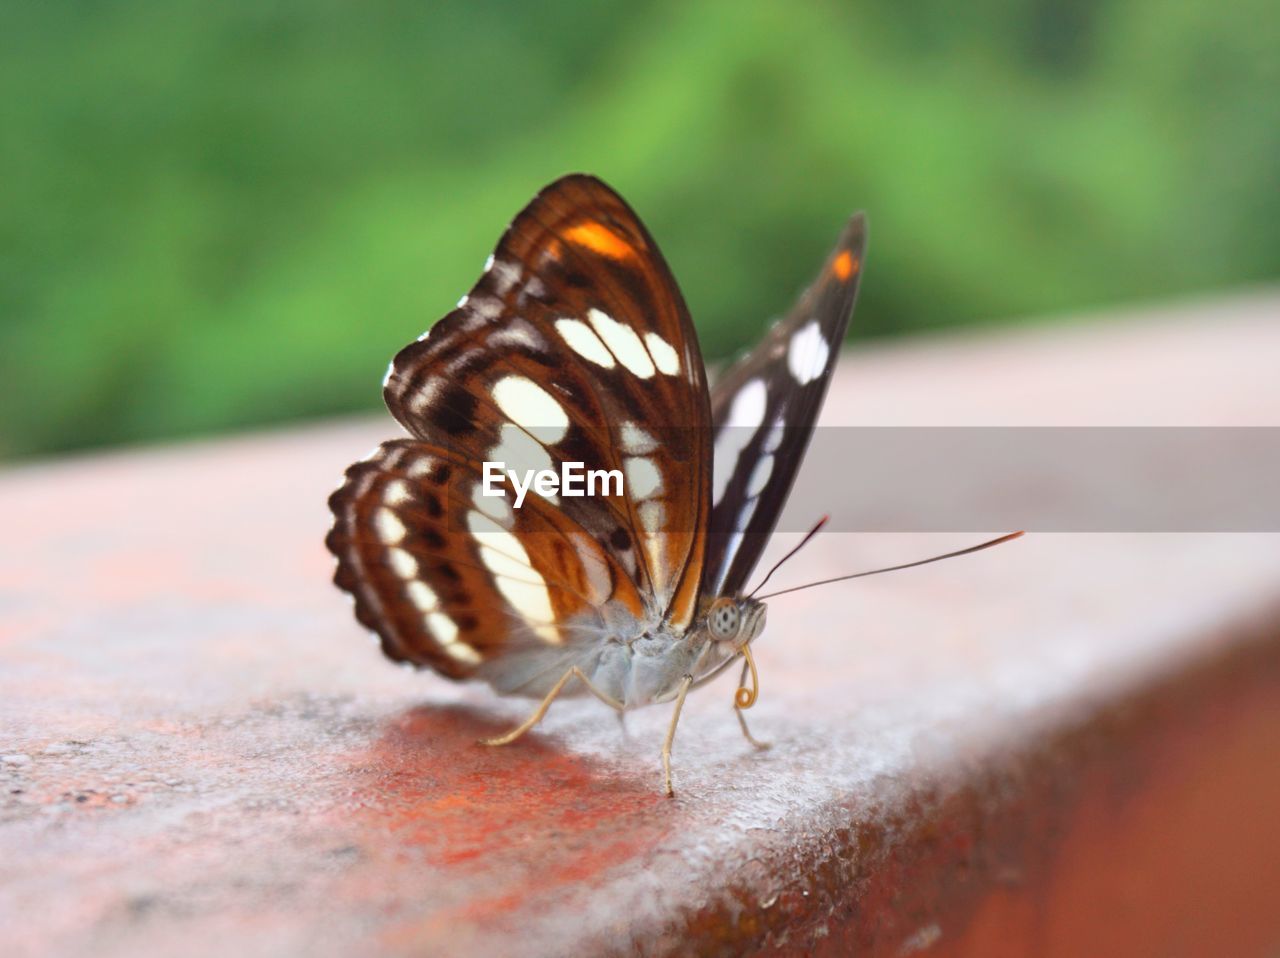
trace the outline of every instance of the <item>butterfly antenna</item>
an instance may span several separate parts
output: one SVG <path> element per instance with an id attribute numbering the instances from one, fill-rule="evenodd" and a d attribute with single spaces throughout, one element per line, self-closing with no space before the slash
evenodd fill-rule
<path id="1" fill-rule="evenodd" d="M 829 515 L 824 515 L 804 537 L 801 542 L 779 559 L 752 592 L 747 597 L 751 598 L 766 584 L 777 569 L 801 550 L 820 530 L 829 520 Z"/>
<path id="2" fill-rule="evenodd" d="M 817 586 L 888 572 L 906 569 L 977 552 L 1022 537 L 1025 531 L 1017 531 L 971 547 L 921 560 L 899 565 L 826 579 L 782 590 L 760 597 L 761 601 L 785 594 Z"/>

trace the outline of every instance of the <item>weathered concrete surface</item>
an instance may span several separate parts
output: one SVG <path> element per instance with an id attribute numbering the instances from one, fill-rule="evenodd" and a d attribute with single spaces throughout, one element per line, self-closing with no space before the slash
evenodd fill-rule
<path id="1" fill-rule="evenodd" d="M 677 798 L 662 797 L 657 756 L 666 710 L 635 714 L 625 739 L 611 716 L 589 701 L 557 704 L 540 733 L 502 751 L 479 748 L 474 739 L 503 729 L 527 707 L 385 664 L 328 581 L 325 497 L 345 464 L 392 430 L 383 420 L 22 468 L 0 479 L 5 527 L 0 562 L 0 945 L 3 955 L 691 954 L 1166 955 L 1275 954 L 1280 934 L 1280 536 L 1037 536 L 964 560 L 776 599 L 757 653 L 763 684 L 752 727 L 776 747 L 754 754 L 738 736 L 729 677 L 691 697 L 676 748 Z M 1271 376 L 1280 345 L 1274 299 L 1193 308 L 1183 320 L 874 349 L 850 357 L 830 401 L 830 423 L 1280 424 L 1280 395 Z M 784 582 L 928 555 L 969 536 L 826 536 L 788 566 Z"/>

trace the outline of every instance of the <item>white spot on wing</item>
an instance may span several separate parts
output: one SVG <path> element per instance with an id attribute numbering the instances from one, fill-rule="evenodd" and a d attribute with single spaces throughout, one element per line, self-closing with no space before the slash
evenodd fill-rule
<path id="1" fill-rule="evenodd" d="M 652 459 L 645 457 L 634 457 L 625 460 L 624 465 L 627 482 L 627 495 L 634 500 L 644 500 L 661 491 L 662 485 L 662 476 Z"/>
<path id="2" fill-rule="evenodd" d="M 651 331 L 645 334 L 645 343 L 658 370 L 667 375 L 674 375 L 680 371 L 680 365 L 679 356 L 674 348 L 656 332 Z"/>
<path id="3" fill-rule="evenodd" d="M 413 393 L 404 398 L 410 410 L 416 415 L 425 416 L 440 393 L 443 380 L 439 377 L 432 377 Z"/>
<path id="4" fill-rule="evenodd" d="M 465 665 L 477 665 L 483 660 L 477 649 L 466 643 L 459 640 L 445 644 L 443 648 L 446 654 Z"/>
<path id="5" fill-rule="evenodd" d="M 729 429 L 757 429 L 763 421 L 766 409 L 767 390 L 762 379 L 754 379 L 745 384 L 734 397 L 725 425 Z"/>
<path id="6" fill-rule="evenodd" d="M 521 376 L 510 375 L 500 380 L 492 387 L 493 398 L 502 411 L 515 423 L 534 434 L 544 443 L 554 443 L 563 438 L 569 424 L 569 419 L 563 407 L 552 395 L 531 380 Z"/>
<path id="7" fill-rule="evenodd" d="M 767 390 L 762 379 L 753 379 L 744 384 L 734 396 L 724 424 L 716 437 L 713 455 L 713 502 L 717 503 L 722 499 L 743 451 L 748 445 L 764 420 L 767 403 Z"/>
<path id="8" fill-rule="evenodd" d="M 443 612 L 431 612 L 426 617 L 426 626 L 443 645 L 447 645 L 455 641 L 459 630 L 453 619 Z"/>
<path id="9" fill-rule="evenodd" d="M 504 470 L 515 470 L 522 481 L 529 470 L 555 470 L 554 464 L 548 451 L 532 437 L 515 426 L 504 425 L 500 433 L 500 443 L 490 450 L 488 457 L 489 461 L 504 463 Z M 529 494 L 537 495 L 531 486 Z"/>
<path id="10" fill-rule="evenodd" d="M 457 636 L 459 631 L 457 624 L 449 615 L 440 611 L 431 611 L 424 616 L 424 623 L 427 629 L 438 642 L 447 655 L 459 662 L 468 665 L 477 665 L 482 661 L 482 657 L 474 647 L 465 642 L 458 640 Z"/>
<path id="11" fill-rule="evenodd" d="M 469 330 L 485 322 L 491 321 L 501 315 L 504 307 L 503 301 L 493 296 L 483 295 L 471 297 L 468 304 L 468 309 L 477 323 L 469 324 L 464 328 Z"/>
<path id="12" fill-rule="evenodd" d="M 540 580 L 540 576 L 524 563 L 514 558 L 506 552 L 483 544 L 479 551 L 480 558 L 496 579 L 510 578 L 519 581 L 528 582 L 532 579 Z M 485 534 L 486 538 L 497 534 Z"/>
<path id="13" fill-rule="evenodd" d="M 435 592 L 423 582 L 416 580 L 406 583 L 406 592 L 410 600 L 420 612 L 426 613 L 436 608 L 438 604 L 438 598 Z"/>
<path id="14" fill-rule="evenodd" d="M 407 532 L 406 528 L 401 521 L 391 509 L 382 506 L 374 513 L 374 525 L 375 531 L 380 541 L 387 545 L 395 545 L 403 540 Z"/>
<path id="15" fill-rule="evenodd" d="M 792 376 L 802 385 L 810 383 L 821 376 L 828 360 L 830 349 L 817 321 L 813 320 L 792 336 L 788 346 L 787 363 Z"/>
<path id="16" fill-rule="evenodd" d="M 652 500 L 641 503 L 638 508 L 638 515 L 647 533 L 654 534 L 662 531 L 665 517 L 665 509 L 661 501 Z"/>
<path id="17" fill-rule="evenodd" d="M 561 637 L 554 624 L 554 614 L 544 578 L 531 564 L 528 554 L 515 535 L 498 528 L 478 513 L 468 513 L 468 521 L 474 536 L 481 545 L 479 552 L 481 559 L 493 575 L 498 589 L 517 614 L 527 621 L 538 636 L 551 643 L 560 643 Z M 493 527 L 486 530 L 486 523 Z"/>
<path id="18" fill-rule="evenodd" d="M 500 295 L 504 295 L 519 281 L 521 269 L 518 263 L 503 261 L 497 261 L 491 255 L 487 269 L 491 276 L 496 292 Z"/>
<path id="19" fill-rule="evenodd" d="M 505 528 L 492 516 L 480 511 L 470 511 L 467 515 L 467 528 L 481 545 L 501 549 L 518 558 L 524 565 L 528 565 L 528 555 L 516 536 Z"/>
<path id="20" fill-rule="evenodd" d="M 512 533 L 502 528 L 492 519 L 473 510 L 467 517 L 468 527 L 479 546 L 480 557 L 495 578 L 509 577 L 529 583 L 545 585 L 543 578 L 532 565 L 529 555 L 517 537 Z"/>
<path id="21" fill-rule="evenodd" d="M 409 501 L 412 497 L 410 488 L 404 480 L 394 479 L 387 483 L 384 489 L 384 501 L 389 506 L 397 506 Z"/>
<path id="22" fill-rule="evenodd" d="M 407 580 L 414 579 L 418 574 L 419 570 L 418 563 L 410 553 L 399 547 L 393 547 L 388 550 L 388 562 L 395 574 L 401 578 Z"/>
<path id="23" fill-rule="evenodd" d="M 531 325 L 521 319 L 490 335 L 489 342 L 493 344 L 504 346 L 523 346 L 532 350 L 540 352 L 546 350 L 546 343 Z"/>
<path id="24" fill-rule="evenodd" d="M 504 492 L 503 496 L 487 496 L 483 494 L 483 483 L 477 483 L 473 492 L 472 500 L 476 508 L 504 528 L 510 528 L 513 520 L 513 513 L 510 505 L 507 500 L 508 493 Z"/>
<path id="25" fill-rule="evenodd" d="M 785 423 L 780 414 L 772 424 L 763 444 L 763 451 L 767 453 L 773 453 L 779 448 L 785 435 Z"/>
<path id="26" fill-rule="evenodd" d="M 747 497 L 756 497 L 763 491 L 766 486 L 773 467 L 773 455 L 766 455 L 758 461 L 749 479 L 746 491 Z"/>
<path id="27" fill-rule="evenodd" d="M 621 431 L 621 444 L 624 452 L 635 455 L 642 455 L 650 453 L 657 449 L 658 443 L 654 437 L 633 422 L 627 421 L 622 424 Z"/>
<path id="28" fill-rule="evenodd" d="M 501 592 L 514 609 L 527 621 L 534 633 L 547 642 L 553 644 L 560 644 L 563 640 L 555 624 L 549 596 L 545 585 L 535 585 L 506 578 L 502 578 L 497 580 Z"/>
<path id="29" fill-rule="evenodd" d="M 619 322 L 607 314 L 592 307 L 588 312 L 588 318 L 592 326 L 605 344 L 617 359 L 621 363 L 634 374 L 642 378 L 651 378 L 655 373 L 655 367 L 639 336 L 632 328 Z"/>
<path id="30" fill-rule="evenodd" d="M 613 356 L 593 330 L 584 322 L 574 319 L 560 319 L 555 322 L 556 330 L 570 348 L 586 359 L 605 368 L 613 368 L 616 364 Z"/>
<path id="31" fill-rule="evenodd" d="M 615 558 L 622 564 L 624 570 L 628 576 L 634 578 L 637 570 L 636 553 L 631 548 L 623 551 L 614 551 Z"/>

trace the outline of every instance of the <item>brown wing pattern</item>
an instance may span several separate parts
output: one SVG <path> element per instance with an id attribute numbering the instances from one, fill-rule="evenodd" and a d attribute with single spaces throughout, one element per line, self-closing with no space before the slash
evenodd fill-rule
<path id="1" fill-rule="evenodd" d="M 475 495 L 481 475 L 475 463 L 444 447 L 405 438 L 382 444 L 371 457 L 348 468 L 346 483 L 329 499 L 336 521 L 326 543 L 339 560 L 335 582 L 354 596 L 357 619 L 380 635 L 384 652 L 392 659 L 425 665 L 455 679 L 471 676 L 496 654 L 524 646 L 572 647 L 577 642 L 614 633 L 642 616 L 642 600 L 630 578 L 584 529 L 541 497 L 531 498 L 517 511 L 503 499 Z"/>
<path id="2" fill-rule="evenodd" d="M 388 408 L 413 436 L 444 450 L 460 462 L 502 461 L 513 469 L 558 468 L 565 461 L 622 472 L 625 496 L 546 499 L 531 491 L 525 505 L 556 507 L 597 542 L 602 551 L 633 580 L 649 614 L 667 618 L 676 628 L 687 625 L 695 611 L 710 504 L 710 410 L 702 359 L 684 301 L 656 245 L 634 213 L 612 190 L 594 178 L 575 174 L 546 187 L 512 223 L 472 291 L 424 337 L 402 350 L 393 360 L 383 389 Z"/>

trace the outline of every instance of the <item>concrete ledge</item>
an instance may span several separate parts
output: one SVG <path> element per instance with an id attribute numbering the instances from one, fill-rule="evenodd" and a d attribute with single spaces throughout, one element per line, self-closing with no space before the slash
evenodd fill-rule
<path id="1" fill-rule="evenodd" d="M 1270 954 L 1280 946 L 1280 564 L 1280 535 L 1039 535 L 965 560 L 777 599 L 757 653 L 763 688 L 751 725 L 776 746 L 757 755 L 740 740 L 728 677 L 691 698 L 676 749 L 677 798 L 662 797 L 657 757 L 665 710 L 637 713 L 623 738 L 613 717 L 589 701 L 557 703 L 541 732 L 503 751 L 473 745 L 523 714 L 524 706 L 385 664 L 328 581 L 325 497 L 346 463 L 393 430 L 385 419 L 19 468 L 0 479 L 7 520 L 0 569 L 0 926 L 4 955 L 700 954 L 1149 955 Z M 1276 301 L 1260 296 L 1106 325 L 862 350 L 845 361 L 827 422 L 1280 425 L 1273 357 L 1280 354 Z M 907 559 L 971 541 L 968 536 L 826 536 L 787 568 L 786 582 Z"/>

